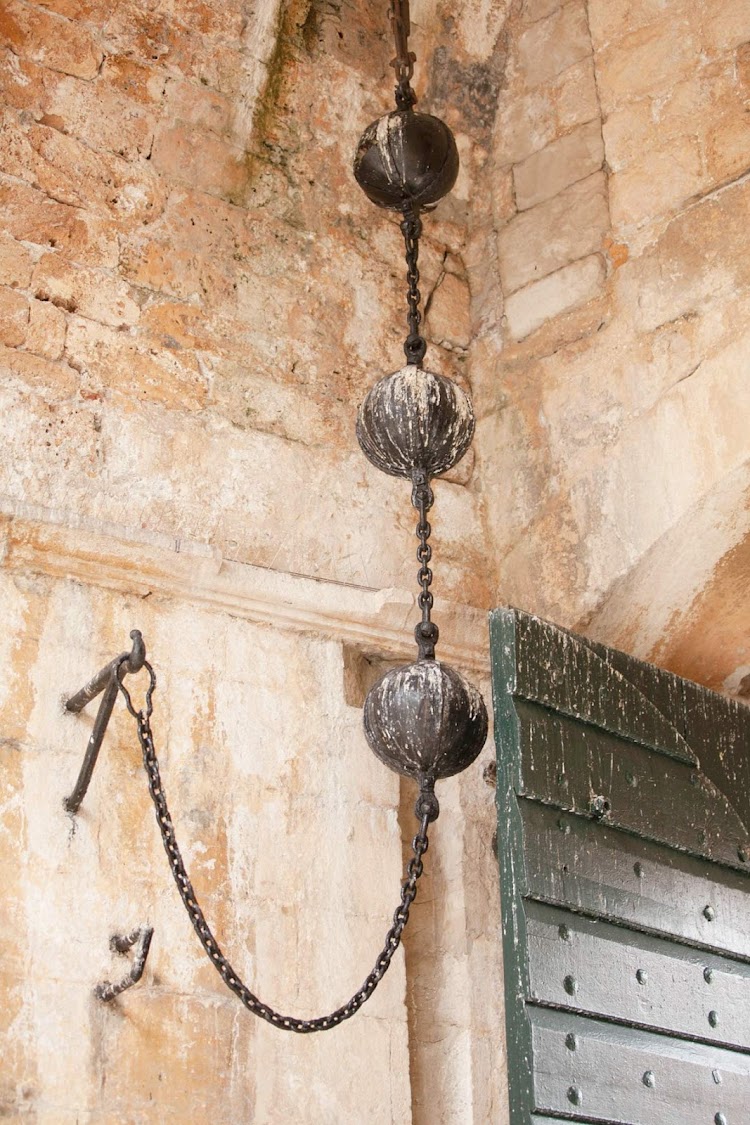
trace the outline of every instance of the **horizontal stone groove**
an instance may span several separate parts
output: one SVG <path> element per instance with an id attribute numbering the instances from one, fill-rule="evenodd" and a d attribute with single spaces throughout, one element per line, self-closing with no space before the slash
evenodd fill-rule
<path id="1" fill-rule="evenodd" d="M 413 627 L 417 620 L 416 595 L 398 587 L 380 590 L 226 560 L 210 546 L 105 523 L 77 519 L 73 513 L 53 511 L 0 496 L 0 519 L 4 520 L 2 557 L 4 569 L 70 579 L 140 597 L 152 594 L 183 600 L 205 609 L 287 629 L 331 637 L 385 656 L 415 658 Z M 438 657 L 471 671 L 486 672 L 489 664 L 486 612 L 480 608 L 442 601 L 437 612 L 442 633 Z"/>

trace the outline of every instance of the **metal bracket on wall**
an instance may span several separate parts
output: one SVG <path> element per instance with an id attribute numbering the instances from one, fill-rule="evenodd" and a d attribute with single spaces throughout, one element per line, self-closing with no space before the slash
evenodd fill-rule
<path id="1" fill-rule="evenodd" d="M 130 971 L 116 984 L 104 981 L 95 987 L 95 994 L 100 1000 L 108 1002 L 141 980 L 153 935 L 153 928 L 145 925 L 138 928 L 128 935 L 114 934 L 110 940 L 110 946 L 113 951 L 124 954 L 135 946 Z"/>
<path id="2" fill-rule="evenodd" d="M 65 708 L 68 712 L 78 713 L 102 692 L 104 693 L 97 714 L 81 768 L 74 790 L 63 802 L 66 811 L 75 816 L 87 792 L 106 730 L 118 693 L 118 678 L 140 671 L 143 667 L 146 657 L 145 645 L 140 630 L 131 630 L 130 637 L 133 642 L 131 652 L 124 652 L 107 664 L 81 689 L 66 701 Z"/>

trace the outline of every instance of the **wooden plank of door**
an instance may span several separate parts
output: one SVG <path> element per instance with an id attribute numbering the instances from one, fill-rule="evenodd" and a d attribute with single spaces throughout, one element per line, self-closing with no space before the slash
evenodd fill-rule
<path id="1" fill-rule="evenodd" d="M 585 918 L 560 909 L 530 902 L 527 906 L 527 925 L 529 968 L 529 1000 L 536 1003 L 741 1050 L 750 1051 L 750 965 L 698 951 L 684 945 Z"/>
<path id="2" fill-rule="evenodd" d="M 627 1125 L 708 1125 L 720 1112 L 731 1125 L 746 1121 L 750 1097 L 750 1056 L 728 1050 L 592 1020 L 560 1011 L 530 1008 L 534 1059 L 534 1111 L 554 1115 L 572 1112 L 590 1122 L 623 1123 Z"/>
<path id="3" fill-rule="evenodd" d="M 580 638 L 530 615 L 515 613 L 515 633 L 516 672 L 514 694 L 587 723 L 622 736 L 689 764 L 695 764 L 697 760 L 672 718 L 663 714 L 648 695 L 605 661 Z"/>
<path id="4" fill-rule="evenodd" d="M 523 825 L 525 880 L 522 893 L 533 899 L 562 906 L 635 929 L 664 935 L 710 950 L 750 961 L 750 882 L 747 876 L 603 825 L 523 798 L 519 802 Z"/>
<path id="5" fill-rule="evenodd" d="M 538 705 L 519 700 L 514 703 L 519 726 L 520 773 L 516 792 L 571 811 L 603 816 L 607 823 L 747 872 L 748 868 L 739 857 L 750 852 L 750 838 L 734 807 L 699 770 L 605 731 L 549 711 Z"/>

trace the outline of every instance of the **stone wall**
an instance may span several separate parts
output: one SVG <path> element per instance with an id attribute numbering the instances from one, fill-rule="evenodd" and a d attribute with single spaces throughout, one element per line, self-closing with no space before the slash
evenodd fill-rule
<path id="1" fill-rule="evenodd" d="M 0 973 L 0 1115 L 43 1122 L 502 1122 L 507 1119 L 492 792 L 482 777 L 491 747 L 468 773 L 441 786 L 442 806 L 404 948 L 377 994 L 355 1019 L 325 1036 L 286 1036 L 246 1014 L 207 963 L 175 893 L 153 819 L 131 720 L 119 702 L 90 791 L 75 820 L 63 812 L 94 717 L 65 715 L 60 701 L 126 644 L 130 628 L 142 628 L 158 676 L 155 728 L 179 838 L 200 899 L 238 971 L 271 1004 L 307 1017 L 339 1005 L 368 973 L 389 924 L 413 827 L 413 792 L 369 755 L 360 726 L 363 693 L 379 670 L 411 655 L 416 562 L 409 488 L 370 469 L 353 438 L 354 409 L 376 378 L 399 365 L 404 328 L 402 247 L 396 222 L 369 206 L 350 178 L 350 158 L 363 127 L 389 106 L 391 47 L 382 3 L 164 0 L 5 0 L 0 15 L 3 127 L 0 133 L 0 392 L 3 622 Z M 750 485 L 748 426 L 748 12 L 746 3 L 581 0 L 449 5 L 441 0 L 412 2 L 417 93 L 456 130 L 463 166 L 457 189 L 427 220 L 421 261 L 430 365 L 471 387 L 479 419 L 475 450 L 436 491 L 434 526 L 436 607 L 443 653 L 488 692 L 485 610 L 510 600 L 731 692 L 750 690 L 744 602 Z M 93 998 L 95 983 L 125 971 L 108 938 L 146 921 L 156 930 L 143 981 L 108 1006 Z"/>
<path id="2" fill-rule="evenodd" d="M 478 487 L 485 497 L 498 597 L 555 619 L 721 690 L 735 691 L 748 671 L 747 617 L 737 588 L 748 574 L 749 395 L 750 303 L 746 224 L 750 194 L 750 54 L 750 11 L 745 3 L 571 1 L 563 5 L 546 0 L 519 5 L 509 22 L 510 54 L 484 177 L 483 204 L 473 227 L 470 278 L 478 332 L 471 365 L 480 412 Z M 715 636 L 708 659 L 700 637 L 709 622 Z"/>

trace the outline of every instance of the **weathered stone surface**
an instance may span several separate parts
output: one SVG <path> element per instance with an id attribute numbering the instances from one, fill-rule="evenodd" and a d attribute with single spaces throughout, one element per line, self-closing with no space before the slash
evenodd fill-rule
<path id="1" fill-rule="evenodd" d="M 44 254 L 35 267 L 31 284 L 34 293 L 38 300 L 50 302 L 58 307 L 115 328 L 127 328 L 137 323 L 140 313 L 139 305 L 133 300 L 133 291 L 117 277 L 100 270 L 76 268 L 57 254 Z"/>
<path id="2" fill-rule="evenodd" d="M 593 255 L 575 262 L 513 293 L 506 301 L 505 310 L 511 335 L 519 341 L 538 328 L 546 321 L 598 295 L 604 280 L 604 266 L 601 256 Z"/>
<path id="3" fill-rule="evenodd" d="M 574 184 L 552 199 L 518 215 L 501 230 L 498 237 L 500 272 L 504 293 L 509 294 L 522 286 L 599 249 L 609 225 L 606 184 L 603 173 L 595 173 L 579 183 Z"/>
<path id="4" fill-rule="evenodd" d="M 28 248 L 3 231 L 0 235 L 0 284 L 7 286 L 25 288 L 29 283 L 33 267 L 33 260 Z"/>
<path id="5" fill-rule="evenodd" d="M 528 88 L 532 88 L 549 82 L 591 53 L 591 45 L 585 4 L 576 0 L 572 0 L 545 18 L 540 19 L 520 34 L 517 43 L 517 66 Z"/>
<path id="6" fill-rule="evenodd" d="M 678 82 L 695 70 L 696 59 L 699 55 L 699 41 L 687 16 L 671 11 L 660 19 L 634 31 L 606 48 L 598 55 L 596 60 L 599 88 L 603 109 L 606 114 L 624 102 L 633 101 L 644 95 L 666 93 Z"/>
<path id="7" fill-rule="evenodd" d="M 43 301 L 32 298 L 29 303 L 29 321 L 24 346 L 29 351 L 52 360 L 60 360 L 63 355 L 67 326 L 67 321 L 64 312 L 50 301 Z"/>
<path id="8" fill-rule="evenodd" d="M 513 169 L 516 202 L 519 210 L 525 210 L 554 196 L 570 185 L 590 175 L 601 167 L 604 156 L 601 122 L 596 118 L 528 157 Z"/>
<path id="9" fill-rule="evenodd" d="M 590 121 L 599 115 L 599 109 L 593 60 L 587 57 L 567 69 L 550 84 L 524 93 L 507 88 L 500 91 L 495 129 L 499 162 L 505 164 L 519 162 L 576 126 Z"/>
<path id="10" fill-rule="evenodd" d="M 15 347 L 23 343 L 25 339 L 29 320 L 29 307 L 28 300 L 21 294 L 12 289 L 5 287 L 0 287 L 0 342 L 6 346 Z"/>
<path id="11" fill-rule="evenodd" d="M 57 18 L 53 15 L 16 0 L 6 0 L 0 19 L 0 30 L 6 43 L 18 53 L 52 69 L 84 79 L 95 78 L 103 58 L 103 52 L 83 26 L 65 18 Z"/>

